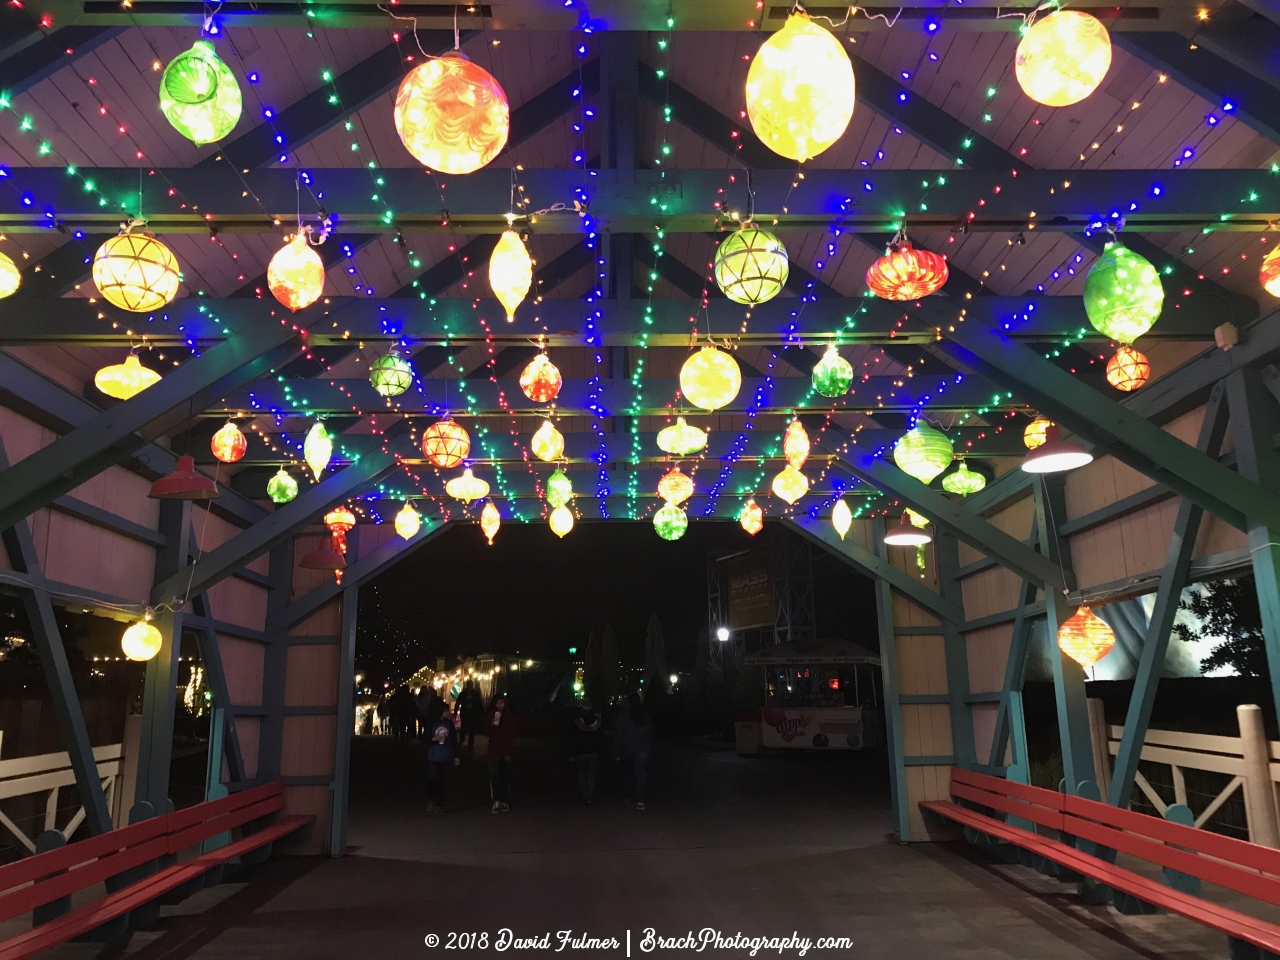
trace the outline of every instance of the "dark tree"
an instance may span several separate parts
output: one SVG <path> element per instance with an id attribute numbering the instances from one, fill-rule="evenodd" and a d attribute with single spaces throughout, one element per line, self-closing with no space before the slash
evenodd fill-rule
<path id="1" fill-rule="evenodd" d="M 1267 672 L 1265 645 L 1258 600 L 1253 579 L 1247 577 L 1221 580 L 1206 584 L 1181 603 L 1180 608 L 1187 610 L 1202 621 L 1201 629 L 1194 631 L 1182 623 L 1175 624 L 1174 631 L 1182 640 L 1197 640 L 1210 637 L 1226 638 L 1200 663 L 1204 671 L 1230 666 L 1243 676 L 1266 676 Z"/>

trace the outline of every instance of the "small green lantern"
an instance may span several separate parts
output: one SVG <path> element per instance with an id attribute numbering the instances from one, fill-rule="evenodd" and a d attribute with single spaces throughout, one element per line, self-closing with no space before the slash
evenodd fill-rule
<path id="1" fill-rule="evenodd" d="M 160 108 L 166 118 L 177 131 L 198 145 L 218 141 L 230 133 L 240 118 L 242 107 L 241 91 L 232 72 L 216 54 L 213 43 L 201 38 L 188 50 L 172 60 L 164 70 L 160 84 Z"/>
<path id="2" fill-rule="evenodd" d="M 1111 339 L 1129 344 L 1147 332 L 1157 321 L 1162 309 L 1164 294 L 1158 271 L 1149 261 L 1114 240 L 1105 244 L 1103 252 L 1091 266 L 1085 280 L 1083 299 L 1087 316 L 1094 328 Z"/>
<path id="3" fill-rule="evenodd" d="M 563 471 L 558 469 L 547 479 L 546 490 L 546 502 L 554 508 L 565 507 L 570 501 L 573 494 L 571 481 Z"/>
<path id="4" fill-rule="evenodd" d="M 282 468 L 267 483 L 267 494 L 275 504 L 284 504 L 290 502 L 296 498 L 299 488 L 297 481 Z"/>
<path id="5" fill-rule="evenodd" d="M 714 276 L 718 286 L 727 298 L 741 304 L 753 305 L 772 300 L 785 285 L 789 271 L 788 257 L 784 245 L 771 233 L 748 223 L 726 238 L 718 247 L 714 262 Z"/>
<path id="6" fill-rule="evenodd" d="M 956 470 L 942 478 L 942 487 L 946 492 L 963 496 L 968 496 L 982 491 L 987 485 L 986 478 L 981 474 L 969 470 L 965 462 L 961 460 Z"/>
<path id="7" fill-rule="evenodd" d="M 387 353 L 376 359 L 370 368 L 370 383 L 381 396 L 389 398 L 399 396 L 405 393 L 413 383 L 414 373 L 412 366 L 393 348 Z"/>
<path id="8" fill-rule="evenodd" d="M 669 454 L 676 456 L 689 456 L 702 450 L 708 441 L 706 432 L 695 426 L 689 425 L 683 417 L 677 417 L 676 423 L 661 429 L 657 435 L 657 443 L 660 449 Z"/>
<path id="9" fill-rule="evenodd" d="M 850 388 L 854 374 L 851 364 L 841 356 L 834 345 L 829 345 L 824 355 L 813 368 L 811 375 L 811 381 L 814 388 L 821 395 L 830 398 L 842 397 Z"/>
<path id="10" fill-rule="evenodd" d="M 923 483 L 928 484 L 950 465 L 954 456 L 952 444 L 946 435 L 924 423 L 919 423 L 899 439 L 893 450 L 894 461 L 901 470 Z"/>
<path id="11" fill-rule="evenodd" d="M 688 525 L 688 520 L 685 511 L 675 505 L 667 503 L 654 514 L 653 523 L 656 532 L 663 540 L 674 541 L 680 539 L 686 532 Z"/>

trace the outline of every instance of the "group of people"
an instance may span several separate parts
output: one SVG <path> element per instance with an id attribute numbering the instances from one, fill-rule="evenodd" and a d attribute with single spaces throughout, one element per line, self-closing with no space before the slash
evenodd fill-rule
<path id="1" fill-rule="evenodd" d="M 641 812 L 645 809 L 648 764 L 653 735 L 653 723 L 644 703 L 641 692 L 632 693 L 614 720 L 614 750 L 618 761 L 625 802 Z M 580 798 L 588 807 L 594 803 L 599 759 L 604 747 L 604 723 L 602 713 L 585 697 L 575 709 L 570 736 L 570 755 L 576 769 Z"/>

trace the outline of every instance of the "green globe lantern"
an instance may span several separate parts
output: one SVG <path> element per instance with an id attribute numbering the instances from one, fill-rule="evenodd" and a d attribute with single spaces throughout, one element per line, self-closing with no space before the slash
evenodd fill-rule
<path id="1" fill-rule="evenodd" d="M 983 475 L 969 470 L 963 459 L 959 464 L 957 470 L 949 474 L 942 479 L 942 487 L 946 492 L 968 497 L 985 489 L 987 482 Z"/>
<path id="2" fill-rule="evenodd" d="M 406 392 L 413 383 L 414 373 L 412 366 L 394 349 L 376 359 L 370 368 L 370 383 L 381 396 L 389 398 L 399 396 Z"/>
<path id="3" fill-rule="evenodd" d="M 689 456 L 703 449 L 708 441 L 706 432 L 695 426 L 689 425 L 683 417 L 677 417 L 676 423 L 668 426 L 659 431 L 657 435 L 657 443 L 660 449 L 669 454 L 676 456 Z"/>
<path id="4" fill-rule="evenodd" d="M 829 345 L 823 356 L 814 367 L 811 374 L 811 381 L 815 390 L 824 397 L 837 398 L 847 393 L 853 380 L 854 372 L 850 363 L 841 356 L 834 345 Z"/>
<path id="5" fill-rule="evenodd" d="M 1105 244 L 1103 252 L 1090 268 L 1085 280 L 1083 299 L 1087 316 L 1094 328 L 1111 339 L 1129 344 L 1147 332 L 1157 321 L 1161 312 L 1164 296 L 1159 274 L 1149 261 L 1114 240 Z"/>
<path id="6" fill-rule="evenodd" d="M 284 504 L 290 502 L 296 498 L 299 488 L 297 481 L 282 468 L 269 481 L 267 485 L 267 494 L 275 504 Z"/>
<path id="7" fill-rule="evenodd" d="M 673 504 L 667 503 L 654 514 L 653 523 L 656 532 L 663 540 L 674 541 L 680 539 L 686 532 L 688 525 L 686 512 Z"/>
<path id="8" fill-rule="evenodd" d="M 564 507 L 570 502 L 573 493 L 571 481 L 563 471 L 558 469 L 547 479 L 546 490 L 546 502 L 554 508 Z"/>
<path id="9" fill-rule="evenodd" d="M 919 423 L 899 439 L 893 450 L 894 461 L 902 471 L 923 483 L 928 484 L 950 465 L 954 456 L 952 444 L 946 435 L 924 423 Z"/>
<path id="10" fill-rule="evenodd" d="M 748 223 L 721 243 L 716 252 L 714 263 L 714 275 L 717 285 L 727 298 L 741 304 L 751 305 L 766 302 L 776 297 L 785 284 L 789 273 L 788 257 L 784 246 L 773 234 Z"/>
<path id="11" fill-rule="evenodd" d="M 198 145 L 218 141 L 230 133 L 240 118 L 242 107 L 241 93 L 234 75 L 216 53 L 212 42 L 202 39 L 196 41 L 191 48 L 171 61 L 162 74 L 160 85 L 160 108 L 166 118 L 177 131 Z"/>

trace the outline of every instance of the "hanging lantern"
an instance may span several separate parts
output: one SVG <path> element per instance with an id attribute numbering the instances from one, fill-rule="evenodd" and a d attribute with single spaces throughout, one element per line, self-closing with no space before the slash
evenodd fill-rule
<path id="1" fill-rule="evenodd" d="M 1280 245 L 1270 251 L 1264 258 L 1260 267 L 1259 278 L 1265 290 L 1274 297 L 1280 297 Z"/>
<path id="2" fill-rule="evenodd" d="M 1031 473 L 1049 473 L 1062 472 L 1083 466 L 1093 461 L 1093 456 L 1078 443 L 1062 440 L 1059 428 L 1051 423 L 1046 429 L 1045 442 L 1030 452 L 1022 463 L 1022 470 Z"/>
<path id="3" fill-rule="evenodd" d="M 801 467 L 807 459 L 811 449 L 810 439 L 802 423 L 798 419 L 790 422 L 784 433 L 783 444 L 783 453 L 788 464 L 797 469 Z"/>
<path id="4" fill-rule="evenodd" d="M 198 145 L 219 141 L 231 132 L 240 118 L 242 107 L 242 96 L 234 75 L 216 53 L 212 42 L 202 38 L 168 64 L 161 77 L 159 95 L 160 110 L 178 132 Z"/>
<path id="5" fill-rule="evenodd" d="M 451 469 L 457 467 L 470 455 L 470 440 L 468 432 L 460 425 L 451 419 L 444 419 L 433 424 L 424 431 L 421 445 L 425 457 L 435 466 L 444 469 Z"/>
<path id="6" fill-rule="evenodd" d="M 275 504 L 282 504 L 290 502 L 296 498 L 299 489 L 297 481 L 281 467 L 277 473 L 268 481 L 267 488 L 268 495 Z"/>
<path id="7" fill-rule="evenodd" d="M 789 504 L 793 504 L 805 495 L 809 487 L 809 482 L 806 476 L 795 467 L 789 464 L 774 477 L 771 486 L 773 493 L 778 496 Z"/>
<path id="8" fill-rule="evenodd" d="M 834 528 L 843 541 L 852 524 L 852 514 L 846 501 L 840 497 L 832 507 L 831 521 Z"/>
<path id="9" fill-rule="evenodd" d="M 193 457 L 189 455 L 183 455 L 178 458 L 175 468 L 169 475 L 156 479 L 151 486 L 148 496 L 155 499 L 188 500 L 192 501 L 213 499 L 219 496 L 215 482 L 210 478 L 196 470 Z"/>
<path id="10" fill-rule="evenodd" d="M 574 518 L 572 512 L 565 506 L 557 506 L 551 512 L 548 519 L 550 528 L 558 537 L 563 538 L 574 528 Z"/>
<path id="11" fill-rule="evenodd" d="M 1111 44 L 1107 30 L 1099 20 L 1089 14 L 1072 10 L 1058 10 L 1034 21 L 1025 31 L 1015 53 L 1015 75 L 1023 91 L 1034 101 L 1050 107 L 1068 106 L 1087 98 L 1105 78 L 1111 62 Z"/>
<path id="12" fill-rule="evenodd" d="M 126 401 L 161 380 L 161 374 L 142 366 L 136 354 L 130 352 L 121 364 L 107 366 L 98 370 L 94 379 L 95 386 L 105 395 Z"/>
<path id="13" fill-rule="evenodd" d="M 545 498 L 548 504 L 554 508 L 565 507 L 570 501 L 573 494 L 571 481 L 563 471 L 557 469 L 548 479 L 546 485 L 546 494 Z"/>
<path id="14" fill-rule="evenodd" d="M 1086 605 L 1081 607 L 1074 615 L 1061 624 L 1057 636 L 1058 646 L 1062 651 L 1086 669 L 1090 669 L 1115 647 L 1115 635 L 1111 628 Z"/>
<path id="15" fill-rule="evenodd" d="M 694 484 L 691 478 L 684 474 L 678 467 L 674 467 L 660 479 L 657 489 L 659 494 L 667 504 L 678 505 L 686 501 L 694 492 Z"/>
<path id="16" fill-rule="evenodd" d="M 544 420 L 542 424 L 532 437 L 530 443 L 530 449 L 541 461 L 550 462 L 561 459 L 564 455 L 565 441 L 563 436 L 549 420 Z"/>
<path id="17" fill-rule="evenodd" d="M 784 245 L 771 233 L 748 223 L 723 240 L 717 249 L 714 262 L 714 275 L 717 285 L 727 298 L 740 304 L 753 305 L 772 300 L 784 287 L 789 271 L 788 257 Z"/>
<path id="18" fill-rule="evenodd" d="M 99 293 L 112 305 L 131 312 L 148 313 L 170 303 L 178 293 L 180 281 L 179 265 L 172 252 L 145 229 L 145 223 L 133 221 L 118 236 L 110 238 L 100 246 L 95 255 L 92 267 L 92 278 Z"/>
<path id="19" fill-rule="evenodd" d="M 1106 376 L 1109 383 L 1118 390 L 1129 392 L 1137 390 L 1146 383 L 1150 375 L 1150 363 L 1146 355 L 1127 345 L 1122 345 L 1108 362 L 1106 368 Z"/>
<path id="20" fill-rule="evenodd" d="M 121 640 L 122 651 L 129 660 L 141 662 L 149 661 L 157 655 L 163 645 L 163 637 L 159 630 L 147 618 L 133 624 L 124 631 Z"/>
<path id="21" fill-rule="evenodd" d="M 490 500 L 485 505 L 482 511 L 480 521 L 481 529 L 491 546 L 494 538 L 498 532 L 501 524 L 500 512 L 494 503 Z"/>
<path id="22" fill-rule="evenodd" d="M 445 486 L 449 495 L 466 503 L 485 497 L 489 492 L 489 484 L 484 480 L 473 475 L 470 467 L 464 469 L 463 474 L 448 481 Z"/>
<path id="23" fill-rule="evenodd" d="M 421 518 L 419 512 L 407 501 L 402 509 L 396 515 L 394 525 L 397 535 L 406 540 L 412 539 L 419 532 L 421 525 Z"/>
<path id="24" fill-rule="evenodd" d="M 1093 327 L 1108 338 L 1129 344 L 1147 332 L 1157 321 L 1161 313 L 1164 296 L 1159 274 L 1149 261 L 1115 241 L 1105 243 L 1103 252 L 1091 266 L 1085 279 L 1083 298 L 1086 313 Z"/>
<path id="25" fill-rule="evenodd" d="M 886 300 L 903 302 L 920 299 L 935 293 L 946 284 L 949 274 L 946 258 L 927 250 L 914 248 L 904 239 L 894 245 L 867 270 L 866 284 L 876 296 Z"/>
<path id="26" fill-rule="evenodd" d="M 415 374 L 410 363 L 400 355 L 394 347 L 385 354 L 376 359 L 370 367 L 370 383 L 379 395 L 390 398 L 402 395 L 412 386 Z"/>
<path id="27" fill-rule="evenodd" d="M 683 417 L 677 417 L 676 423 L 668 426 L 659 431 L 657 435 L 657 444 L 662 451 L 674 456 L 689 456 L 702 450 L 707 442 L 707 433 L 699 428 L 689 425 Z"/>
<path id="28" fill-rule="evenodd" d="M 563 382 L 560 371 L 545 353 L 538 353 L 523 370 L 519 379 L 522 391 L 528 398 L 536 403 L 548 403 L 557 397 Z"/>
<path id="29" fill-rule="evenodd" d="M 680 371 L 680 384 L 682 393 L 694 405 L 710 412 L 725 406 L 735 399 L 741 387 L 741 372 L 735 357 L 709 344 L 686 359 Z"/>
<path id="30" fill-rule="evenodd" d="M 394 120 L 397 132 L 408 151 L 422 164 L 445 174 L 467 174 L 482 168 L 492 161 L 507 143 L 509 129 L 509 107 L 505 93 L 492 75 L 468 59 L 457 49 L 443 56 L 429 59 L 409 72 L 400 85 L 395 99 Z"/>
<path id="31" fill-rule="evenodd" d="M 10 296 L 19 288 L 21 281 L 21 272 L 12 259 L 0 252 L 0 299 Z"/>
<path id="32" fill-rule="evenodd" d="M 211 450 L 216 459 L 224 463 L 233 463 L 239 461 L 245 454 L 247 450 L 247 441 L 245 436 L 233 422 L 228 421 L 211 437 Z"/>
<path id="33" fill-rule="evenodd" d="M 332 456 L 333 442 L 322 421 L 317 421 L 310 429 L 305 437 L 303 451 L 305 460 L 311 468 L 315 479 L 318 482 L 324 470 L 328 465 Z"/>
<path id="34" fill-rule="evenodd" d="M 811 373 L 811 382 L 815 390 L 824 397 L 837 398 L 847 393 L 852 383 L 854 372 L 850 363 L 841 356 L 834 345 L 829 345 L 823 356 L 814 367 Z"/>
<path id="35" fill-rule="evenodd" d="M 334 547 L 341 553 L 345 555 L 347 548 L 346 533 L 355 527 L 356 519 L 354 514 L 345 506 L 339 505 L 324 516 L 324 524 L 331 534 Z"/>
<path id="36" fill-rule="evenodd" d="M 885 544 L 900 546 L 913 546 L 920 547 L 932 541 L 931 535 L 926 531 L 916 526 L 905 511 L 899 524 L 889 529 L 883 539 Z"/>
<path id="37" fill-rule="evenodd" d="M 954 454 L 951 440 L 944 434 L 925 423 L 921 422 L 901 437 L 895 445 L 893 453 L 895 463 L 904 472 L 925 484 L 929 484 L 951 464 Z"/>
<path id="38" fill-rule="evenodd" d="M 686 532 L 688 525 L 688 519 L 685 511 L 672 503 L 668 502 L 654 514 L 653 523 L 655 530 L 662 539 L 672 541 L 680 539 Z"/>
<path id="39" fill-rule="evenodd" d="M 518 233 L 508 227 L 501 235 L 490 257 L 488 276 L 491 289 L 506 311 L 506 319 L 508 323 L 514 322 L 516 309 L 526 297 L 533 282 L 533 262 L 525 245 Z"/>
<path id="40" fill-rule="evenodd" d="M 325 277 L 325 268 L 322 260 L 310 244 L 308 231 L 299 229 L 272 258 L 268 265 L 267 274 L 268 287 L 275 298 L 283 305 L 294 312 L 311 305 L 322 296 Z"/>
<path id="41" fill-rule="evenodd" d="M 956 470 L 942 478 L 942 487 L 946 492 L 967 497 L 984 489 L 987 483 L 986 479 L 982 474 L 971 471 L 962 459 Z"/>
<path id="42" fill-rule="evenodd" d="M 1053 423 L 1046 418 L 1038 417 L 1024 428 L 1023 441 L 1027 449 L 1031 450 L 1043 445 L 1046 439 L 1046 431 Z"/>
<path id="43" fill-rule="evenodd" d="M 851 119 L 855 103 L 855 81 L 851 62 L 840 41 L 825 29 L 812 23 L 806 13 L 798 10 L 790 15 L 782 28 L 762 45 L 751 62 L 745 89 L 748 116 L 756 136 L 777 154 L 802 163 L 828 149 L 843 135 Z"/>

